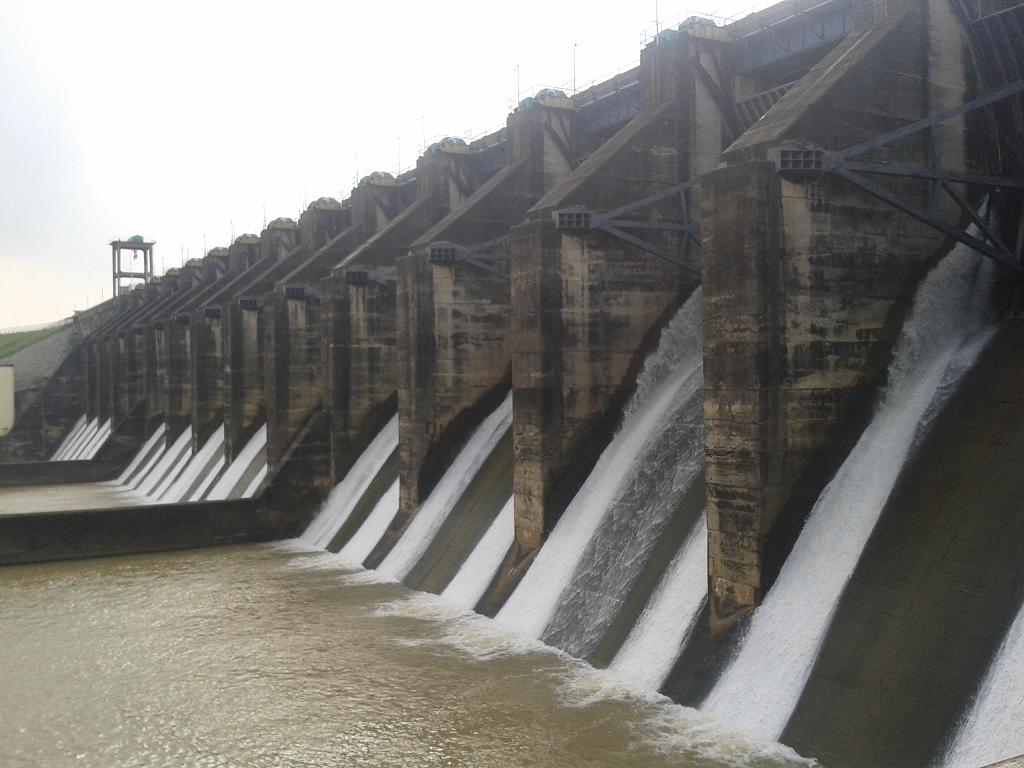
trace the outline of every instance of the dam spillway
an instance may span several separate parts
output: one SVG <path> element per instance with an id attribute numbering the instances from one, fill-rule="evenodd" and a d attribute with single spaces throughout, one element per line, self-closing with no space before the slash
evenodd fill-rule
<path id="1" fill-rule="evenodd" d="M 343 201 L 320 197 L 295 218 L 281 217 L 75 318 L 76 341 L 47 383 L 24 399 L 12 431 L 0 446 L 0 565 L 117 555 L 164 570 L 189 562 L 215 582 L 221 553 L 225 572 L 301 590 L 304 577 L 324 602 L 294 611 L 304 621 L 338 611 L 376 628 L 359 641 L 385 644 L 390 620 L 411 649 L 416 630 L 507 673 L 555 657 L 570 682 L 545 701 L 583 691 L 590 713 L 617 707 L 631 724 L 648 704 L 682 733 L 682 765 L 794 764 L 806 756 L 828 766 L 969 766 L 1024 755 L 1014 716 L 1022 707 L 1020 621 L 1024 600 L 1019 470 L 1024 374 L 1020 364 L 1024 172 L 1014 148 L 1023 145 L 1024 45 L 1010 33 L 1024 25 L 1019 2 L 797 0 L 722 25 L 696 16 L 645 44 L 638 67 L 574 94 L 548 88 L 518 103 L 501 128 L 475 140 L 446 139 L 426 148 L 411 171 L 366 175 Z M 284 540 L 287 546 L 199 552 L 194 548 Z M 91 584 L 88 564 L 67 565 L 79 584 Z M 301 642 L 318 643 L 318 629 L 305 627 Z M 261 583 L 279 610 L 286 597 Z M 351 597 L 325 583 L 334 572 Z M 27 571 L 30 590 L 51 594 Z"/>

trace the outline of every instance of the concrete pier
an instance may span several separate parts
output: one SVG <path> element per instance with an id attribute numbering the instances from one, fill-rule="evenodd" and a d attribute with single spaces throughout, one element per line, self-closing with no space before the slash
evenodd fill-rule
<path id="1" fill-rule="evenodd" d="M 292 219 L 279 218 L 271 222 L 261 234 L 259 243 L 260 263 L 269 265 L 266 269 L 256 268 L 257 276 L 247 276 L 242 285 L 237 287 L 238 299 L 224 305 L 224 348 L 226 357 L 224 398 L 225 444 L 226 457 L 230 461 L 265 421 L 266 407 L 264 392 L 266 334 L 266 319 L 263 313 L 262 296 L 269 286 L 264 275 L 303 246 L 298 241 L 298 228 Z"/>
<path id="2" fill-rule="evenodd" d="M 431 148 L 418 161 L 415 173 L 415 198 L 391 222 L 335 266 L 330 279 L 324 281 L 324 293 L 330 296 L 331 305 L 328 311 L 329 369 L 332 387 L 331 424 L 335 476 L 346 469 L 392 414 L 397 400 L 397 314 L 395 270 L 400 259 L 406 256 L 414 242 L 470 198 L 501 166 L 503 158 L 487 150 L 493 139 L 484 139 L 482 151 L 461 143 L 444 141 Z M 402 491 L 403 498 L 414 499 L 418 493 L 411 488 Z M 395 521 L 396 531 L 402 522 Z"/>
<path id="3" fill-rule="evenodd" d="M 290 262 L 290 268 L 262 298 L 267 325 L 267 357 L 265 390 L 268 433 L 268 462 L 272 472 L 281 466 L 283 458 L 312 415 L 321 408 L 325 390 L 323 373 L 322 314 L 319 294 L 314 288 L 317 279 L 327 272 L 329 264 L 316 271 L 311 264 L 324 248 L 338 239 L 351 226 L 351 211 L 332 198 L 324 198 L 313 203 L 298 219 L 299 236 L 305 247 L 302 259 Z M 303 270 L 316 273 L 308 282 L 292 282 L 290 275 Z M 326 438 L 321 449 L 325 456 L 330 452 Z"/>
<path id="4" fill-rule="evenodd" d="M 703 55 L 704 43 L 682 34 L 663 45 L 650 46 L 643 52 L 636 86 L 640 112 L 594 151 L 530 210 L 527 222 L 512 229 L 512 361 L 514 396 L 516 553 L 509 566 L 535 552 L 585 478 L 616 427 L 643 358 L 657 340 L 659 330 L 698 282 L 696 274 L 660 259 L 604 232 L 559 227 L 556 212 L 576 206 L 599 213 L 642 200 L 714 168 L 720 150 L 721 117 L 697 80 L 693 63 Z M 679 194 L 632 214 L 637 220 L 680 220 Z M 682 254 L 684 245 L 677 234 L 653 232 L 644 235 L 660 246 Z"/>
<path id="5" fill-rule="evenodd" d="M 950 246 L 940 234 L 840 179 L 790 174 L 779 170 L 780 153 L 793 143 L 839 149 L 968 100 L 966 39 L 946 2 L 897 4 L 858 14 L 857 28 L 723 155 L 723 166 L 700 179 L 705 321 L 705 432 L 712 623 L 722 630 L 759 603 L 798 533 L 805 515 L 865 424 L 874 393 L 887 368 L 892 346 L 921 276 Z M 969 163 L 963 122 L 937 132 L 946 168 Z M 921 136 L 888 149 L 890 162 L 918 163 L 927 149 Z M 950 224 L 957 224 L 961 213 L 945 208 Z"/>
<path id="6" fill-rule="evenodd" d="M 260 262 L 259 237 L 249 234 L 242 234 L 225 250 L 228 267 L 227 281 L 192 310 L 190 320 L 190 376 L 192 392 L 192 406 L 191 419 L 196 440 L 201 444 L 224 420 L 224 412 L 226 387 L 226 335 L 224 306 L 237 298 L 237 285 L 246 273 Z"/>
<path id="7" fill-rule="evenodd" d="M 563 93 L 547 93 L 527 100 L 509 116 L 499 149 L 504 155 L 502 167 L 457 208 L 412 243 L 409 255 L 399 260 L 398 398 L 400 421 L 401 518 L 408 518 L 427 496 L 479 421 L 502 400 L 511 386 L 511 352 L 509 332 L 511 309 L 511 252 L 508 233 L 534 203 L 569 173 L 575 162 L 571 131 L 573 104 Z"/>

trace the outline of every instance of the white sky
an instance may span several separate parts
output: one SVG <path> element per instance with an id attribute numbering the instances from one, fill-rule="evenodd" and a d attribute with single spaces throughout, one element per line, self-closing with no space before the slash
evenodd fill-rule
<path id="1" fill-rule="evenodd" d="M 194 258 L 244 232 L 259 233 L 266 218 L 297 217 L 306 203 L 324 195 L 344 198 L 359 174 L 411 166 L 424 145 L 445 135 L 473 136 L 502 126 L 515 98 L 517 64 L 522 98 L 545 86 L 571 87 L 574 42 L 578 87 L 604 78 L 637 62 L 643 35 L 654 30 L 655 0 L 568 2 L 521 0 L 503 3 L 366 0 L 360 3 L 171 1 L 40 2 L 36 0 L 5 0 L 0 5 L 0 328 L 56 320 L 110 295 L 109 240 L 139 234 L 154 240 L 157 272 L 180 263 L 183 249 Z M 772 3 L 756 0 L 659 0 L 659 19 L 677 23 L 692 10 L 732 17 Z"/>

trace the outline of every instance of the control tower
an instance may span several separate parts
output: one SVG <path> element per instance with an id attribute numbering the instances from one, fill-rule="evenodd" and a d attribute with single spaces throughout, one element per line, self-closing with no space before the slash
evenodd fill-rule
<path id="1" fill-rule="evenodd" d="M 130 288 L 132 279 L 141 279 L 147 283 L 154 277 L 153 260 L 153 248 L 155 241 L 145 241 L 141 235 L 134 235 L 126 240 L 115 240 L 110 243 L 112 250 L 112 274 L 113 296 L 117 296 L 125 288 Z M 127 251 L 131 252 L 130 262 L 125 266 L 123 259 Z M 137 264 L 140 254 L 142 259 L 141 272 Z"/>

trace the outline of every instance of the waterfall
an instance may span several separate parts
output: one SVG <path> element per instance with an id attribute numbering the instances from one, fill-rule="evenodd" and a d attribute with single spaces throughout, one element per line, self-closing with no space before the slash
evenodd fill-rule
<path id="1" fill-rule="evenodd" d="M 397 477 L 386 493 L 381 497 L 368 517 L 342 549 L 339 554 L 345 559 L 353 563 L 361 565 L 378 543 L 397 513 L 399 504 L 399 481 Z"/>
<path id="2" fill-rule="evenodd" d="M 252 498 L 256 493 L 268 475 L 269 468 L 265 457 L 262 464 L 250 483 L 243 491 L 240 498 Z"/>
<path id="3" fill-rule="evenodd" d="M 670 407 L 663 413 L 663 419 L 630 466 L 628 475 L 588 545 L 543 634 L 544 641 L 580 658 L 586 658 L 604 638 L 616 614 L 629 596 L 629 591 L 672 518 L 680 509 L 684 496 L 703 470 L 703 391 L 698 352 L 696 370 L 692 368 L 693 359 L 683 365 Z"/>
<path id="4" fill-rule="evenodd" d="M 87 424 L 87 417 L 83 414 L 76 422 L 69 433 L 61 442 L 55 451 L 51 456 L 50 461 L 59 461 L 63 460 L 69 448 L 79 436 L 85 428 Z"/>
<path id="5" fill-rule="evenodd" d="M 942 762 L 943 768 L 976 768 L 1024 754 L 1024 606 L 1022 606 L 990 666 L 970 711 L 960 726 L 958 733 Z"/>
<path id="6" fill-rule="evenodd" d="M 90 440 L 81 448 L 76 457 L 79 460 L 89 460 L 93 459 L 109 438 L 112 431 L 112 420 L 108 420 L 98 427 Z"/>
<path id="7" fill-rule="evenodd" d="M 129 492 L 136 491 L 151 474 L 167 454 L 170 448 L 163 439 L 159 441 L 155 449 L 148 458 L 146 458 L 142 464 L 134 474 L 126 480 L 122 489 Z M 164 439 L 166 438 L 166 425 L 162 425 Z"/>
<path id="8" fill-rule="evenodd" d="M 512 426 L 512 396 L 510 392 L 499 406 L 478 427 L 428 497 L 419 508 L 399 540 L 377 570 L 383 577 L 399 581 L 404 579 L 426 550 L 444 521 L 495 447 Z"/>
<path id="9" fill-rule="evenodd" d="M 888 383 L 872 420 L 840 469 L 819 497 L 774 586 L 754 614 L 740 650 L 707 699 L 703 708 L 719 714 L 732 723 L 765 738 L 778 739 L 799 699 L 829 625 L 834 610 L 906 460 L 932 417 L 977 357 L 991 334 L 987 316 L 992 264 L 959 245 L 924 279 L 894 351 Z"/>
<path id="10" fill-rule="evenodd" d="M 79 432 L 75 439 L 70 442 L 67 449 L 62 458 L 64 461 L 76 460 L 83 446 L 94 436 L 98 426 L 97 420 L 94 419 L 87 422 Z"/>
<path id="11" fill-rule="evenodd" d="M 132 460 L 118 478 L 105 484 L 120 486 L 125 486 L 152 456 L 155 452 L 159 450 L 157 444 L 164 436 L 166 427 L 162 423 L 153 433 L 136 453 Z"/>
<path id="12" fill-rule="evenodd" d="M 189 448 L 192 436 L 191 427 L 184 429 L 175 441 L 160 457 L 149 473 L 145 476 L 134 490 L 143 496 L 159 498 L 157 491 L 167 477 L 173 473 L 175 467 L 180 464 L 183 457 L 187 460 Z"/>
<path id="13" fill-rule="evenodd" d="M 700 522 L 691 531 L 683 547 L 673 560 L 637 622 L 610 665 L 609 669 L 645 689 L 658 690 L 664 682 L 682 650 L 706 599 L 707 587 L 707 517 L 702 515 Z"/>
<path id="14" fill-rule="evenodd" d="M 219 478 L 226 468 L 226 462 L 224 456 L 223 451 L 219 451 L 213 466 L 202 481 L 195 488 L 195 489 L 188 498 L 182 498 L 181 501 L 198 501 L 203 500 L 207 492 Z"/>
<path id="15" fill-rule="evenodd" d="M 675 505 L 701 470 L 703 450 L 701 438 L 701 290 L 696 290 L 665 329 L 657 350 L 645 363 L 621 427 L 562 516 L 531 566 L 496 618 L 512 629 L 538 639 L 563 607 L 563 617 L 551 627 L 551 634 L 578 652 L 591 648 L 606 630 L 617 604 L 643 565 L 644 556 L 656 540 Z M 645 511 L 639 525 L 632 515 L 638 508 Z M 662 439 L 671 426 L 672 440 Z"/>
<path id="16" fill-rule="evenodd" d="M 321 512 L 300 537 L 303 542 L 319 549 L 326 549 L 348 519 L 376 476 L 398 446 L 398 417 L 396 413 L 366 448 L 341 482 L 337 484 L 328 497 Z"/>
<path id="17" fill-rule="evenodd" d="M 514 541 L 514 497 L 510 497 L 490 526 L 441 595 L 460 608 L 472 610 L 483 596 Z"/>
<path id="18" fill-rule="evenodd" d="M 190 424 L 184 431 L 174 446 L 182 445 L 177 457 L 172 463 L 170 470 L 160 482 L 147 495 L 154 502 L 162 499 L 169 489 L 181 475 L 193 456 L 191 448 L 193 437 L 193 432 Z"/>
<path id="19" fill-rule="evenodd" d="M 266 459 L 265 454 L 267 438 L 267 428 L 264 424 L 256 432 L 227 468 L 207 495 L 207 500 L 222 500 L 244 496 L 249 489 L 251 474 L 261 456 L 265 472 Z M 248 481 L 243 491 L 239 492 L 239 487 L 242 483 Z"/>
<path id="20" fill-rule="evenodd" d="M 203 481 L 216 465 L 219 454 L 223 455 L 225 435 L 225 429 L 222 424 L 213 433 L 202 446 L 188 461 L 175 480 L 160 497 L 160 501 L 166 503 L 174 503 L 187 500 L 197 485 Z"/>

